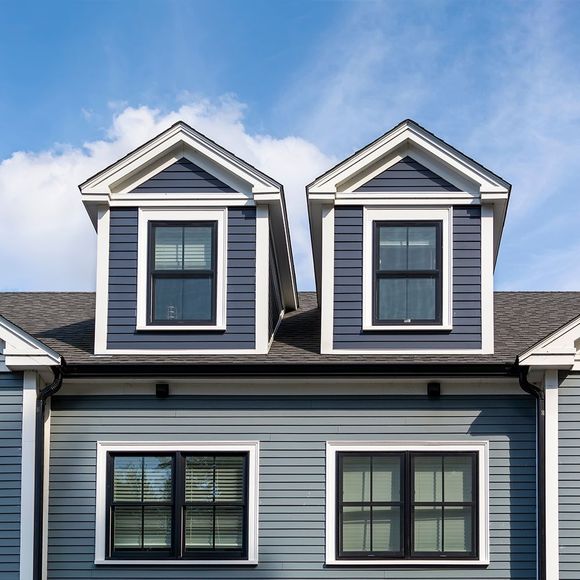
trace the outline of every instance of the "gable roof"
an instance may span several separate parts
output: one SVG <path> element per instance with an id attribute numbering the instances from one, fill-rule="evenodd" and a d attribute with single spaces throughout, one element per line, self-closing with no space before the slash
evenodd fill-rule
<path id="1" fill-rule="evenodd" d="M 0 315 L 10 315 L 15 322 L 38 340 L 63 356 L 71 367 L 101 367 L 111 365 L 193 365 L 200 372 L 207 366 L 219 367 L 222 372 L 236 365 L 257 365 L 262 373 L 270 365 L 293 367 L 300 366 L 315 369 L 331 366 L 337 372 L 349 372 L 354 366 L 393 365 L 411 365 L 418 372 L 422 364 L 473 365 L 501 366 L 514 364 L 517 356 L 580 313 L 580 292 L 495 292 L 495 353 L 491 355 L 340 355 L 320 355 L 320 315 L 314 292 L 300 292 L 301 305 L 298 310 L 287 315 L 280 326 L 268 355 L 146 355 L 92 356 L 94 324 L 94 293 L 77 293 L 0 293 Z"/>

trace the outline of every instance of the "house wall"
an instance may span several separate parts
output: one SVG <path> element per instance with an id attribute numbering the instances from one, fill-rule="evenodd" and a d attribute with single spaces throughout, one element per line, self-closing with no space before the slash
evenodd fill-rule
<path id="1" fill-rule="evenodd" d="M 481 321 L 481 208 L 477 206 L 462 206 L 453 208 L 453 329 L 449 331 L 416 331 L 408 330 L 396 332 L 362 331 L 363 293 L 363 208 L 359 206 L 336 206 L 335 211 L 335 268 L 334 291 L 334 322 L 333 341 L 335 349 L 375 349 L 379 350 L 398 349 L 480 349 L 482 344 Z"/>
<path id="2" fill-rule="evenodd" d="M 268 318 L 269 322 L 269 337 L 271 338 L 275 330 L 279 320 L 282 309 L 282 297 L 279 279 L 278 263 L 276 259 L 275 248 L 270 237 L 269 271 L 269 314 Z"/>
<path id="3" fill-rule="evenodd" d="M 0 579 L 5 580 L 15 580 L 19 579 L 20 559 L 21 475 L 22 435 L 22 400 L 23 378 L 22 373 L 3 372 L 0 367 Z"/>
<path id="4" fill-rule="evenodd" d="M 531 580 L 535 578 L 535 409 L 533 399 L 524 395 L 446 396 L 434 400 L 423 396 L 248 396 L 172 396 L 163 401 L 146 395 L 89 396 L 58 395 L 52 405 L 48 579 L 158 580 L 165 579 L 233 580 L 388 579 L 411 580 L 508 579 Z M 325 567 L 325 441 L 332 440 L 472 439 L 490 440 L 490 490 L 491 564 L 487 567 L 383 568 Z M 110 565 L 94 567 L 94 555 L 96 443 L 100 440 L 131 441 L 260 440 L 260 519 L 259 564 L 255 567 L 207 567 L 173 566 L 126 567 Z"/>
<path id="5" fill-rule="evenodd" d="M 255 345 L 255 295 L 256 265 L 256 213 L 254 207 L 228 208 L 227 302 L 226 331 L 136 331 L 137 283 L 137 264 L 138 208 L 112 208 L 110 222 L 108 331 L 107 347 L 111 349 L 253 349 Z"/>
<path id="6" fill-rule="evenodd" d="M 579 420 L 580 402 L 580 373 L 570 373 L 563 376 L 559 388 L 559 503 L 560 580 L 578 580 L 580 576 L 580 466 L 578 458 L 580 454 L 580 424 Z"/>

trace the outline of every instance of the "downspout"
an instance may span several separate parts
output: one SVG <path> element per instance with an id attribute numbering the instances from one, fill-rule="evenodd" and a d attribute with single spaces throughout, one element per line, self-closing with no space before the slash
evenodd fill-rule
<path id="1" fill-rule="evenodd" d="M 545 477 L 546 470 L 545 466 L 546 462 L 545 449 L 545 401 L 543 389 L 533 384 L 528 381 L 528 375 L 529 367 L 525 366 L 519 366 L 519 384 L 522 390 L 536 399 L 536 420 L 537 424 L 536 428 L 537 438 L 537 491 L 538 515 L 537 513 L 538 531 L 537 535 L 538 541 L 538 580 L 546 580 L 546 500 Z"/>
<path id="2" fill-rule="evenodd" d="M 45 417 L 46 401 L 60 389 L 62 385 L 63 373 L 62 366 L 57 367 L 51 367 L 54 377 L 54 381 L 38 392 L 36 403 L 35 448 L 34 495 L 34 540 L 33 563 L 33 580 L 42 580 L 43 535 L 44 515 L 44 473 Z"/>

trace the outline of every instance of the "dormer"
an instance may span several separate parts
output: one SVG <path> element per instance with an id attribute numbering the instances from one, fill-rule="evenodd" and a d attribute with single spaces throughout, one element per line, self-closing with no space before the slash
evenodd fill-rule
<path id="1" fill-rule="evenodd" d="M 283 189 L 279 183 L 182 122 L 178 123 L 78 186 L 98 236 L 95 329 L 95 354 L 177 354 L 266 353 L 282 313 L 297 309 L 297 294 Z"/>
<path id="2" fill-rule="evenodd" d="M 494 352 L 493 301 L 493 277 L 511 185 L 411 120 L 406 120 L 373 142 L 334 167 L 307 186 L 310 226 L 312 235 L 316 284 L 321 310 L 321 352 L 351 354 L 486 354 Z"/>

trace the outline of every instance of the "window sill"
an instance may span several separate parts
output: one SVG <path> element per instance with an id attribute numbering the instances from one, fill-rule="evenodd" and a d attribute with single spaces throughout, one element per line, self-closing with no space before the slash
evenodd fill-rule
<path id="1" fill-rule="evenodd" d="M 249 566 L 257 566 L 258 560 L 233 560 L 229 559 L 223 560 L 192 560 L 188 559 L 176 560 L 169 559 L 161 560 L 146 559 L 142 560 L 124 560 L 108 559 L 110 560 L 95 559 L 95 565 L 132 566 L 156 566 L 160 565 L 165 566 Z"/>
<path id="2" fill-rule="evenodd" d="M 226 331 L 226 325 L 145 325 L 139 324 L 135 327 L 137 331 L 206 331 Z"/>
<path id="3" fill-rule="evenodd" d="M 427 324 L 414 325 L 410 324 L 406 325 L 379 325 L 363 324 L 362 330 L 365 331 L 423 331 L 427 330 L 436 331 L 451 331 L 453 328 L 452 324 L 425 325 Z"/>
<path id="4" fill-rule="evenodd" d="M 448 559 L 421 560 L 417 559 L 413 560 L 407 559 L 379 559 L 349 560 L 343 559 L 339 560 L 335 559 L 326 559 L 326 566 L 379 566 L 383 567 L 396 566 L 425 566 L 434 567 L 457 566 L 471 567 L 480 566 L 486 566 L 490 564 L 488 559 L 469 560 L 465 559 Z"/>

